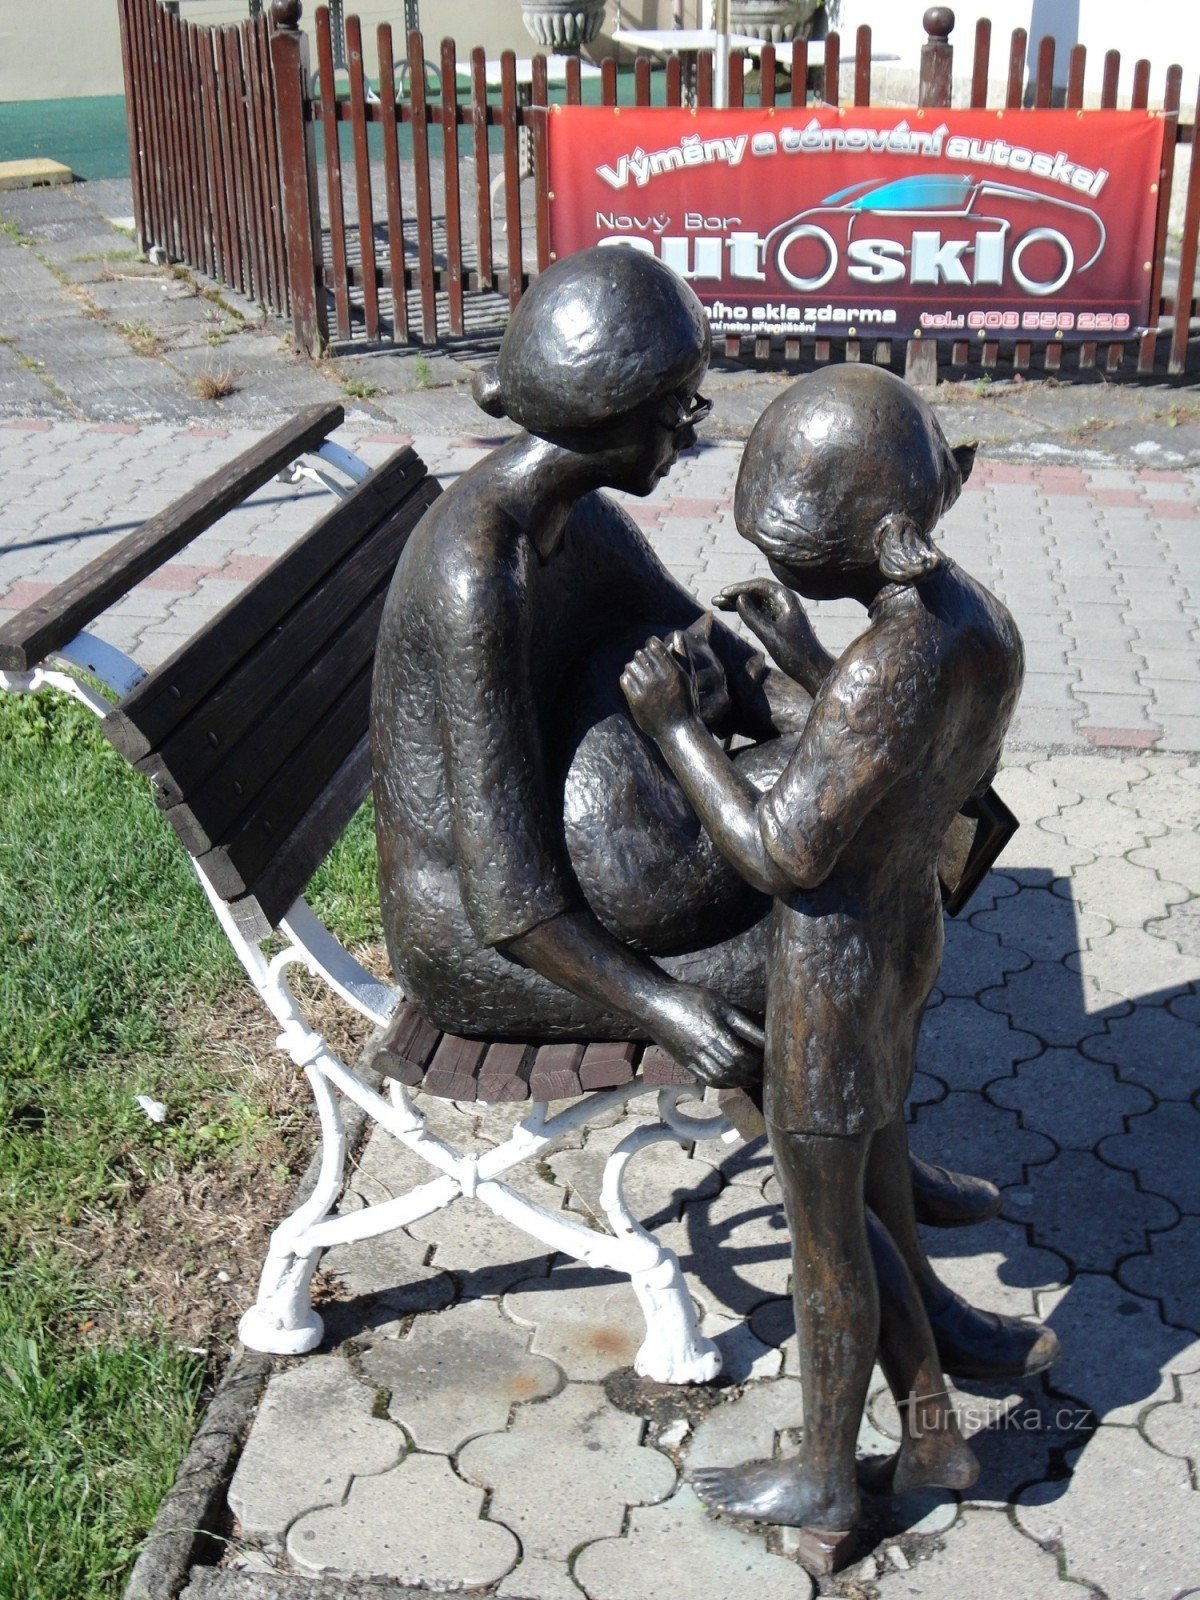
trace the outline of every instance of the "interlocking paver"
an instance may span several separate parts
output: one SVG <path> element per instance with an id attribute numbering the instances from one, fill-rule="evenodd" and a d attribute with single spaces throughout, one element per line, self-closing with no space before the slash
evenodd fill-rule
<path id="1" fill-rule="evenodd" d="M 245 1537 L 280 1544 L 293 1521 L 304 1511 L 341 1502 L 353 1477 L 380 1472 L 396 1464 L 406 1451 L 403 1434 L 391 1423 L 374 1417 L 375 1390 L 354 1376 L 347 1362 L 340 1356 L 312 1356 L 305 1364 L 271 1377 L 230 1486 L 229 1501 Z"/>
<path id="2" fill-rule="evenodd" d="M 983 932 L 999 937 L 1003 945 L 1017 949 L 1032 959 L 1056 961 L 1082 948 L 1085 940 L 1111 932 L 1111 922 L 1105 917 L 1080 910 L 1081 897 L 1066 898 L 1056 890 L 1074 891 L 1082 874 L 1095 868 L 1080 868 L 1069 880 L 1059 880 L 1045 887 L 1024 885 L 1018 894 L 1002 901 L 992 910 L 973 912 L 971 924 Z"/>
<path id="3" fill-rule="evenodd" d="M 565 1561 L 580 1544 L 620 1534 L 627 1507 L 659 1502 L 673 1491 L 677 1473 L 667 1455 L 641 1445 L 642 1421 L 611 1406 L 600 1385 L 573 1383 L 543 1405 L 522 1407 L 508 1432 L 487 1434 L 475 1439 L 458 1454 L 458 1471 L 469 1480 L 490 1491 L 489 1517 L 513 1530 L 520 1539 L 523 1553 L 544 1560 Z"/>
<path id="4" fill-rule="evenodd" d="M 321 1306 L 328 1342 L 356 1337 L 369 1328 L 386 1337 L 398 1332 L 403 1320 L 421 1312 L 439 1311 L 455 1300 L 455 1284 L 447 1273 L 423 1263 L 427 1248 L 399 1231 L 332 1248 L 321 1259 L 322 1274 L 337 1297 Z M 358 1196 L 351 1190 L 340 1210 L 348 1212 L 357 1208 Z"/>
<path id="5" fill-rule="evenodd" d="M 1038 825 L 1045 832 L 1062 834 L 1076 846 L 1082 845 L 1098 854 L 1107 855 L 1122 855 L 1131 850 L 1142 847 L 1151 839 L 1165 832 L 1163 825 L 1124 810 L 1116 810 L 1098 800 L 1085 797 L 1079 806 L 1072 808 L 1069 817 L 1062 815 L 1042 820 Z"/>
<path id="6" fill-rule="evenodd" d="M 1067 876 L 1076 868 L 1094 859 L 1096 852 L 1089 847 L 1078 844 L 1062 835 L 1044 830 L 1037 821 L 1031 821 L 1027 813 L 1024 824 L 1005 848 L 1003 859 L 1004 870 L 1021 878 L 1023 874 L 1037 873 L 1039 883 L 1054 876 Z"/>
<path id="7" fill-rule="evenodd" d="M 1044 760 L 1035 760 L 1026 765 L 1018 765 L 1010 759 L 1005 762 L 996 784 L 998 791 L 1018 816 L 1023 819 L 1049 816 L 1065 807 L 1079 804 L 1083 797 L 1081 792 L 1074 791 L 1054 780 Z"/>
<path id="8" fill-rule="evenodd" d="M 1200 957 L 1184 952 L 1168 938 L 1139 929 L 1119 928 L 1105 936 L 1089 942 L 1086 948 L 1065 958 L 1067 967 L 1080 973 L 1089 987 L 1134 1000 L 1191 984 L 1200 979 Z"/>
<path id="9" fill-rule="evenodd" d="M 1081 1271 L 1066 1288 L 1045 1291 L 1037 1296 L 1040 1316 L 1049 1322 L 1062 1341 L 1063 1353 L 1052 1370 L 1051 1383 L 1056 1393 L 1079 1401 L 1091 1408 L 1100 1422 L 1135 1424 L 1147 1406 L 1175 1398 L 1172 1374 L 1184 1372 L 1195 1366 L 1200 1355 L 1200 1340 L 1165 1325 L 1153 1300 L 1131 1293 L 1108 1275 Z"/>
<path id="10" fill-rule="evenodd" d="M 343 1505 L 307 1513 L 292 1526 L 287 1539 L 287 1553 L 301 1574 L 392 1579 L 399 1583 L 445 1589 L 481 1587 L 497 1582 L 519 1559 L 519 1542 L 509 1530 L 480 1518 L 484 1493 L 460 1480 L 443 1457 L 413 1453 L 392 1471 L 355 1480 Z"/>
<path id="11" fill-rule="evenodd" d="M 1112 1273 L 1123 1256 L 1146 1249 L 1148 1236 L 1174 1227 L 1179 1217 L 1178 1207 L 1161 1196 L 1139 1190 L 1133 1175 L 1105 1164 L 1090 1151 L 1065 1150 L 1050 1163 L 1031 1170 L 1029 1181 L 1033 1205 L 1027 1217 L 1034 1242 L 1058 1252 L 1078 1269 Z"/>
<path id="12" fill-rule="evenodd" d="M 623 1197 L 635 1217 L 656 1227 L 660 1222 L 677 1216 L 684 1202 L 716 1193 L 721 1184 L 712 1167 L 691 1158 L 674 1139 L 657 1142 L 635 1153 L 624 1170 L 622 1188 Z M 606 1163 L 616 1146 L 631 1134 L 635 1125 L 622 1122 L 589 1137 L 584 1148 L 548 1157 L 548 1164 L 558 1182 L 569 1188 L 571 1207 L 604 1222 L 600 1193 Z"/>
<path id="13" fill-rule="evenodd" d="M 503 1310 L 521 1329 L 534 1329 L 530 1350 L 550 1358 L 572 1379 L 595 1382 L 619 1367 L 632 1365 L 644 1337 L 644 1325 L 637 1299 L 627 1279 L 616 1281 L 611 1275 L 571 1265 L 556 1268 L 546 1280 L 532 1280 L 519 1284 L 504 1296 Z"/>
<path id="14" fill-rule="evenodd" d="M 554 1363 L 528 1351 L 528 1334 L 505 1319 L 493 1301 L 472 1301 L 431 1316 L 418 1317 L 407 1339 L 378 1342 L 361 1356 L 364 1373 L 378 1386 L 389 1391 L 388 1414 L 408 1432 L 418 1448 L 451 1453 L 472 1436 L 504 1427 L 514 1404 L 553 1393 L 562 1380 Z"/>
<path id="15" fill-rule="evenodd" d="M 724 1378 L 735 1384 L 778 1377 L 784 1369 L 786 1355 L 782 1350 L 764 1342 L 757 1337 L 748 1320 L 728 1316 L 720 1312 L 708 1311 L 700 1320 L 700 1333 L 715 1343 L 721 1358 L 721 1373 Z"/>
<path id="16" fill-rule="evenodd" d="M 942 1280 L 971 1303 L 991 1311 L 1020 1316 L 1033 1316 L 1036 1310 L 1035 1291 L 1065 1282 L 1070 1270 L 1061 1255 L 1049 1249 L 1036 1247 L 1027 1240 L 1025 1227 L 1001 1217 L 970 1230 L 969 1238 L 956 1230 L 928 1230 L 925 1235 L 926 1248 L 933 1267 Z"/>
<path id="17" fill-rule="evenodd" d="M 785 1220 L 780 1205 L 765 1198 L 749 1200 L 745 1192 L 731 1187 L 710 1201 L 700 1201 L 685 1207 L 680 1220 L 657 1231 L 661 1242 L 676 1251 L 694 1293 L 706 1309 L 742 1318 L 764 1299 L 787 1293 L 791 1252 Z"/>
<path id="18" fill-rule="evenodd" d="M 1024 951 L 1002 942 L 999 937 L 973 925 L 969 920 L 947 922 L 944 956 L 937 987 L 947 996 L 971 997 L 985 989 L 1002 984 L 1009 975 L 1024 969 L 1030 963 L 1030 956 Z"/>
<path id="19" fill-rule="evenodd" d="M 1035 1034 L 1049 1045 L 1074 1046 L 1090 1035 L 1099 1032 L 1105 1021 L 1131 1008 L 1121 994 L 1099 988 L 1061 963 L 1036 961 L 1028 968 L 1010 977 L 1002 987 L 985 990 L 978 998 L 985 1008 L 1010 1016 L 1015 1026 Z"/>
<path id="20" fill-rule="evenodd" d="M 1052 1160 L 1056 1152 L 1053 1143 L 1042 1134 L 1021 1127 L 1016 1114 L 962 1092 L 953 1092 L 935 1105 L 919 1108 L 909 1136 L 914 1149 L 928 1161 L 953 1163 L 968 1171 L 982 1173 L 1001 1185 L 1022 1183 L 1025 1169 Z"/>
<path id="21" fill-rule="evenodd" d="M 1140 1184 L 1146 1189 L 1166 1196 L 1184 1212 L 1200 1214 L 1200 1161 L 1196 1158 L 1200 1143 L 1200 1110 L 1192 1103 L 1162 1102 L 1147 1114 L 1136 1118 L 1125 1132 L 1117 1133 L 1103 1140 L 1097 1147 L 1097 1153 L 1110 1164 L 1136 1173 Z"/>
<path id="22" fill-rule="evenodd" d="M 1154 1106 L 1149 1092 L 1119 1081 L 1113 1071 L 1101 1069 L 1078 1051 L 1052 1048 L 1037 1059 L 1017 1066 L 1014 1076 L 989 1085 L 986 1094 L 995 1103 L 1020 1114 L 1024 1126 L 1046 1135 L 1062 1148 L 1090 1149 L 1120 1126 L 1124 1117 L 1139 1116 Z M 1115 1165 L 1130 1165 L 1117 1159 Z"/>
<path id="23" fill-rule="evenodd" d="M 1147 1411 L 1140 1420 L 1140 1430 L 1153 1446 L 1169 1455 L 1188 1461 L 1194 1474 L 1200 1464 L 1200 1371 L 1194 1370 L 1176 1377 L 1177 1396 Z"/>
<path id="24" fill-rule="evenodd" d="M 901 1570 L 891 1561 L 886 1562 L 874 1585 L 883 1600 L 905 1600 L 916 1594 L 923 1600 L 1074 1600 L 1070 1587 L 1062 1584 L 1054 1555 L 1021 1533 L 1002 1510 L 979 1510 L 962 1517 L 943 1536 L 943 1546 L 912 1567 Z"/>
<path id="25" fill-rule="evenodd" d="M 1184 904 L 1178 904 L 1172 907 L 1166 917 L 1149 922 L 1146 926 L 1146 931 L 1150 936 L 1168 941 L 1173 945 L 1187 958 L 1200 966 L 1200 902 L 1194 899 Z"/>
<path id="26" fill-rule="evenodd" d="M 1200 1037 L 1195 1022 L 1176 1014 L 1173 1008 L 1142 1003 L 1126 1015 L 1106 1020 L 1104 1030 L 1084 1039 L 1079 1047 L 1088 1057 L 1113 1065 L 1121 1079 L 1142 1085 L 1158 1097 L 1184 1100 L 1196 1091 L 1196 1058 L 1200 1048 Z"/>
<path id="27" fill-rule="evenodd" d="M 766 1552 L 761 1539 L 748 1530 L 709 1518 L 690 1489 L 684 1488 L 660 1507 L 636 1508 L 631 1514 L 629 1532 L 622 1538 L 597 1541 L 584 1549 L 575 1562 L 574 1575 L 591 1600 L 643 1600 L 649 1595 L 678 1591 L 683 1577 L 688 1600 L 797 1600 L 816 1591 L 811 1579 L 794 1563 Z"/>
<path id="28" fill-rule="evenodd" d="M 1145 846 L 1131 850 L 1130 859 L 1134 864 L 1149 867 L 1167 881 L 1181 880 L 1189 886 L 1200 881 L 1200 835 L 1193 826 L 1189 828 L 1172 828 Z"/>
<path id="29" fill-rule="evenodd" d="M 1189 891 L 1180 884 L 1162 879 L 1149 867 L 1116 855 L 1107 855 L 1076 870 L 1069 883 L 1061 886 L 1062 892 L 1072 894 L 1076 901 L 1089 912 L 1119 926 L 1141 928 L 1152 918 L 1164 916 L 1172 904 L 1188 899 Z M 1115 803 L 1133 806 L 1133 798 L 1118 797 Z M 1080 923 L 1085 939 L 1097 931 Z"/>
<path id="30" fill-rule="evenodd" d="M 410 1224 L 408 1231 L 417 1239 L 434 1246 L 433 1265 L 454 1275 L 463 1299 L 500 1295 L 522 1280 L 546 1273 L 549 1264 L 550 1250 L 479 1204 L 459 1200 L 445 1209 Z M 562 1193 L 543 1183 L 550 1199 L 551 1209 L 558 1209 Z"/>
<path id="31" fill-rule="evenodd" d="M 715 1465 L 731 1465 L 750 1460 L 771 1457 L 775 1452 L 776 1435 L 785 1430 L 802 1428 L 803 1406 L 800 1382 L 793 1377 L 770 1383 L 751 1384 L 741 1395 L 716 1407 L 698 1424 L 685 1448 L 688 1470 Z"/>
<path id="32" fill-rule="evenodd" d="M 1173 1600 L 1197 1583 L 1197 1551 L 1200 1547 L 1200 1495 L 1193 1489 L 1186 1464 L 1153 1450 L 1135 1429 L 1103 1425 L 1073 1460 L 1069 1491 L 1062 1482 L 1039 1483 L 1021 1492 L 1015 1513 L 1018 1524 L 1037 1540 L 1061 1544 L 1068 1576 L 1097 1584 L 1110 1600 Z M 1118 1506 L 1113 1504 L 1113 1484 L 1121 1485 Z"/>

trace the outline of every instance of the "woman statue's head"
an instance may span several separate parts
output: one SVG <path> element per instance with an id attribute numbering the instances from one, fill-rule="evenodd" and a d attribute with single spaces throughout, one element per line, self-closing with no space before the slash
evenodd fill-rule
<path id="1" fill-rule="evenodd" d="M 709 409 L 697 394 L 710 359 L 711 337 L 705 310 L 687 284 L 656 258 L 629 246 L 596 247 L 564 258 L 536 279 L 515 310 L 501 344 L 498 360 L 477 372 L 473 385 L 476 401 L 492 416 L 507 416 L 525 430 L 580 455 L 604 456 L 604 481 L 636 493 L 648 493 L 669 468 L 679 451 L 694 442 L 694 425 Z"/>
<path id="2" fill-rule="evenodd" d="M 852 591 L 856 576 L 876 572 L 890 582 L 914 583 L 931 572 L 944 560 L 929 536 L 940 518 L 957 499 L 974 462 L 974 444 L 951 449 L 931 408 L 904 381 L 880 368 L 841 365 L 803 377 L 769 405 L 754 428 L 741 463 L 734 510 L 740 534 L 765 552 L 778 576 L 800 592 L 816 598 Z"/>

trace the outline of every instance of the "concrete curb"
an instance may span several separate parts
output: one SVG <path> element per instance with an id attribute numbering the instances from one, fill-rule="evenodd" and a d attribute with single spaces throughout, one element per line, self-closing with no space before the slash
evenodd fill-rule
<path id="1" fill-rule="evenodd" d="M 272 1357 L 238 1348 L 212 1399 L 172 1487 L 163 1502 L 125 1590 L 125 1600 L 175 1600 L 187 1579 L 196 1551 L 214 1529 L 250 1421 L 272 1369 Z"/>
<path id="2" fill-rule="evenodd" d="M 194 1561 L 215 1533 L 222 1516 L 226 1493 L 264 1388 L 274 1368 L 275 1358 L 238 1346 L 200 1422 L 188 1452 L 158 1512 L 123 1592 L 123 1600 L 177 1600 L 189 1579 Z M 215 1599 L 245 1595 L 247 1600 L 293 1600 L 291 1590 L 198 1588 L 190 1584 L 188 1594 Z M 342 1109 L 349 1151 L 357 1150 L 368 1120 L 361 1108 L 351 1102 Z M 292 1208 L 301 1204 L 314 1189 L 320 1169 L 320 1153 L 318 1149 L 296 1185 Z M 406 1600 L 407 1592 L 390 1589 L 374 1594 L 368 1591 L 364 1600 Z M 358 1072 L 376 1088 L 380 1080 L 359 1065 Z M 306 1588 L 300 1592 L 314 1600 L 325 1600 Z M 368 1060 L 375 1043 L 374 1037 L 363 1052 Z"/>
<path id="3" fill-rule="evenodd" d="M 197 1574 L 182 1596 L 182 1600 L 429 1600 L 430 1592 L 379 1582 L 332 1579 L 328 1582 L 268 1573 L 239 1573 L 208 1569 Z"/>

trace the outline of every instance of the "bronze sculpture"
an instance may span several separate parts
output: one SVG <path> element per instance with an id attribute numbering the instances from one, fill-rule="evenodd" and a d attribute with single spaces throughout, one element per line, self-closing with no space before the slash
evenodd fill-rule
<path id="1" fill-rule="evenodd" d="M 931 411 L 902 381 L 879 369 L 846 367 L 803 378 L 770 406 L 755 427 L 743 459 L 735 500 L 738 531 L 766 555 L 780 584 L 750 581 L 717 598 L 738 610 L 781 667 L 815 694 L 812 713 L 784 772 L 765 792 L 747 780 L 704 724 L 680 642 L 649 639 L 621 680 L 637 723 L 653 737 L 706 828 L 748 883 L 774 897 L 768 947 L 764 1110 L 793 1242 L 793 1284 L 804 1393 L 804 1450 L 796 1457 L 698 1473 L 693 1481 L 708 1504 L 727 1513 L 805 1527 L 816 1564 L 833 1562 L 860 1518 L 854 1447 L 880 1331 L 879 1283 L 886 1286 L 881 1352 L 907 1431 L 893 1468 L 895 1485 L 968 1486 L 978 1470 L 956 1424 L 917 1286 L 927 1266 L 916 1243 L 903 1113 L 921 1016 L 940 966 L 944 930 L 936 867 L 945 833 L 960 807 L 989 787 L 1021 686 L 1024 651 L 1006 608 L 936 549 L 930 535 L 970 470 L 973 448 L 951 452 Z M 850 597 L 867 608 L 868 625 L 835 663 L 821 648 L 797 597 Z"/>
<path id="2" fill-rule="evenodd" d="M 372 734 L 381 890 L 388 949 L 401 988 L 440 1028 L 476 1036 L 548 1039 L 653 1038 L 706 1083 L 755 1085 L 760 1076 L 768 895 L 747 885 L 714 845 L 653 745 L 633 725 L 619 687 L 623 664 L 650 639 L 681 634 L 707 727 L 753 740 L 736 758 L 745 778 L 765 789 L 781 775 L 812 711 L 811 692 L 702 610 L 659 562 L 633 522 L 601 489 L 650 493 L 708 408 L 698 392 L 709 358 L 708 322 L 690 289 L 653 258 L 623 247 L 580 252 L 543 273 L 515 311 L 495 368 L 477 376 L 476 397 L 491 415 L 507 415 L 523 430 L 452 485 L 414 531 L 397 569 L 381 625 L 373 691 Z M 914 1234 L 905 1244 L 947 1368 L 964 1375 L 1013 1376 L 1046 1366 L 1058 1347 L 1050 1330 L 976 1311 L 938 1282 Z M 995 1206 L 991 1187 L 912 1164 L 924 1205 L 942 1221 L 971 1221 Z"/>

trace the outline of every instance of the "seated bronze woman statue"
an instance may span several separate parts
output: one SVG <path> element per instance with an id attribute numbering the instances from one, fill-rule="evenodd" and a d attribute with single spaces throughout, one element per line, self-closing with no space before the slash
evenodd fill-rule
<path id="1" fill-rule="evenodd" d="M 764 788 L 782 772 L 812 709 L 811 695 L 699 606 L 665 569 L 631 519 L 602 489 L 649 495 L 709 410 L 699 391 L 711 354 L 707 318 L 689 287 L 655 259 L 624 246 L 586 251 L 563 260 L 539 278 L 515 310 L 495 365 L 476 377 L 476 399 L 491 416 L 508 416 L 522 430 L 451 485 L 416 528 L 397 567 L 381 625 L 375 670 L 372 732 L 383 921 L 395 977 L 408 999 L 444 1030 L 502 1039 L 653 1039 L 707 1085 L 754 1085 L 760 1078 L 768 897 L 748 887 L 712 843 L 654 745 L 633 724 L 619 684 L 623 664 L 651 638 L 681 632 L 709 728 L 751 741 L 735 758 L 749 780 Z M 929 1312 L 949 1372 L 1006 1377 L 1042 1368 L 1056 1353 L 1054 1334 L 1033 1325 L 974 1311 L 928 1272 Z M 996 1198 L 989 1186 L 913 1163 L 918 1202 L 937 1221 L 974 1221 Z"/>

